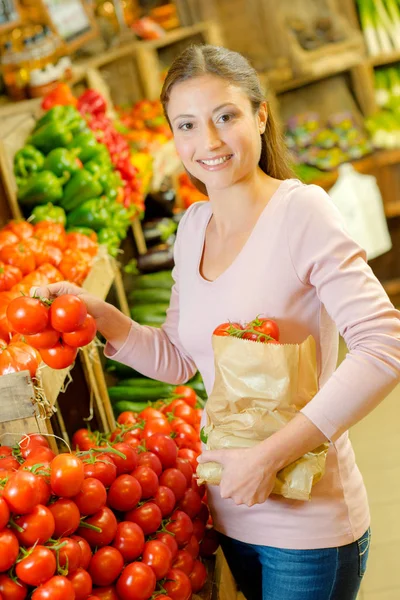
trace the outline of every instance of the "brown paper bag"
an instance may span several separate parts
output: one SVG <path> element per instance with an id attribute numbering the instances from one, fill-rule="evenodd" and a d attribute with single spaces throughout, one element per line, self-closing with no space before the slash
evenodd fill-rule
<path id="1" fill-rule="evenodd" d="M 216 371 L 214 387 L 206 405 L 207 424 L 203 431 L 207 437 L 207 449 L 212 450 L 226 448 L 248 448 L 262 441 L 280 429 L 298 413 L 317 393 L 318 385 L 315 341 L 310 335 L 302 344 L 270 344 L 229 337 L 212 336 Z M 289 499 L 310 500 L 311 488 L 324 474 L 328 442 L 278 472 L 273 492 Z M 220 484 L 223 466 L 216 462 L 199 464 L 197 470 L 199 483 Z"/>

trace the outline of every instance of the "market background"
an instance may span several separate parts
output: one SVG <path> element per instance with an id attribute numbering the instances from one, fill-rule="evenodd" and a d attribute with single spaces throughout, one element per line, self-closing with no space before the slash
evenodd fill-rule
<path id="1" fill-rule="evenodd" d="M 400 301 L 400 0 L 207 0 L 4 0 L 0 7 L 1 86 L 0 91 L 0 227 L 6 228 L 11 220 L 24 218 L 35 224 L 50 209 L 48 202 L 65 207 L 67 231 L 83 227 L 94 228 L 97 246 L 88 259 L 88 253 L 63 255 L 61 274 L 111 302 L 143 324 L 159 326 L 164 319 L 171 285 L 172 250 L 178 221 L 192 202 L 206 199 L 192 187 L 182 169 L 158 100 L 163 78 L 174 57 L 190 43 L 212 43 L 244 53 L 257 70 L 284 135 L 296 175 L 305 182 L 323 186 L 340 209 L 350 232 L 367 249 L 370 265 L 396 306 Z M 68 442 L 90 415 L 92 428 L 109 432 L 122 408 L 123 398 L 136 398 L 145 393 L 136 380 L 136 390 L 127 390 L 127 374 L 117 373 L 115 365 L 104 361 L 99 342 L 81 350 L 73 368 L 58 370 L 41 366 L 33 383 L 23 374 L 0 376 L 0 431 L 16 440 L 21 431 L 53 432 Z M 369 417 L 352 429 L 351 436 L 371 501 L 373 535 L 368 570 L 359 595 L 360 600 L 399 600 L 400 576 L 398 567 L 400 479 L 398 422 L 400 417 L 400 395 L 397 388 Z M 48 163 L 60 181 L 34 179 L 46 168 L 32 151 L 23 148 L 29 143 L 44 156 L 59 148 L 75 149 L 85 168 L 91 162 L 90 178 L 71 185 L 77 170 L 69 163 L 69 181 L 60 182 L 67 157 L 59 149 Z M 238 592 L 220 555 L 216 565 L 208 558 L 209 580 L 201 598 L 235 600 Z M 93 140 L 107 147 L 101 188 L 96 188 L 97 158 Z M 14 282 L 23 291 L 51 275 L 26 271 L 23 279 Z M 74 106 L 69 123 L 62 110 L 50 123 L 42 120 L 50 108 L 59 105 Z M 86 208 L 72 200 L 84 188 Z M 0 328 L 4 326 L 4 303 L 0 302 Z M 32 217 L 35 207 L 42 207 L 41 217 Z M 200 380 L 195 391 L 202 395 Z M 347 351 L 342 343 L 341 359 Z"/>

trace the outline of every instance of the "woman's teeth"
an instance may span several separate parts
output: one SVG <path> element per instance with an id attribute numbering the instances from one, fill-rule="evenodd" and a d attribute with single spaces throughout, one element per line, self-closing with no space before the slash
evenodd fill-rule
<path id="1" fill-rule="evenodd" d="M 232 155 L 228 155 L 226 156 L 214 159 L 206 160 L 202 160 L 198 161 L 208 166 L 213 166 L 221 164 L 225 162 L 230 159 Z"/>

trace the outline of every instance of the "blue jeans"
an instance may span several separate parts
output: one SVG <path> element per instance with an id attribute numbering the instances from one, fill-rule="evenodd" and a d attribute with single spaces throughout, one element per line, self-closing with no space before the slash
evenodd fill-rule
<path id="1" fill-rule="evenodd" d="M 356 600 L 362 578 L 366 569 L 370 543 L 370 529 L 360 539 L 351 544 L 340 547 L 306 550 L 291 550 L 244 543 L 220 534 L 221 546 L 228 564 L 236 581 L 247 600 Z"/>

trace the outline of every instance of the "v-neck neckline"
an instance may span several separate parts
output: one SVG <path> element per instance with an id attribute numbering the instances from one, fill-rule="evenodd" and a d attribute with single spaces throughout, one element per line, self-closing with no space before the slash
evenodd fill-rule
<path id="1" fill-rule="evenodd" d="M 209 211 L 202 230 L 201 237 L 200 250 L 197 267 L 197 275 L 203 283 L 210 285 L 218 283 L 222 279 L 231 271 L 240 260 L 251 244 L 257 230 L 272 206 L 278 199 L 281 195 L 286 187 L 287 182 L 291 181 L 290 178 L 282 181 L 279 186 L 272 195 L 260 214 L 246 241 L 243 246 L 225 270 L 213 280 L 206 279 L 201 272 L 201 263 L 203 258 L 205 247 L 206 234 L 208 226 L 213 215 L 210 202 L 208 205 Z"/>

